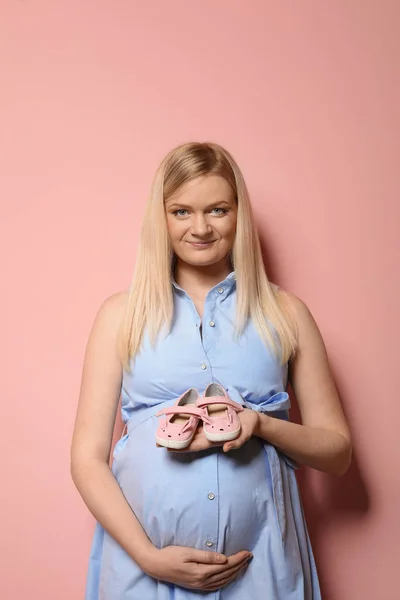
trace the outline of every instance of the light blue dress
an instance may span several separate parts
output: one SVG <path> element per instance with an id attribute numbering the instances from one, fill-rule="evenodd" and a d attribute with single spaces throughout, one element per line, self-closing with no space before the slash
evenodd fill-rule
<path id="1" fill-rule="evenodd" d="M 221 552 L 230 555 L 244 549 L 253 552 L 253 559 L 244 575 L 219 591 L 208 593 L 193 591 L 155 580 L 145 574 L 110 535 L 97 523 L 90 557 L 85 600 L 317 600 L 321 598 L 317 574 L 294 471 L 296 465 L 272 446 L 254 437 L 240 449 L 226 454 L 218 448 L 199 453 L 171 453 L 155 446 L 156 411 L 172 403 L 188 388 L 195 387 L 201 394 L 209 382 L 215 381 L 226 387 L 231 398 L 255 410 L 269 412 L 276 417 L 287 419 L 290 402 L 286 391 L 288 371 L 265 346 L 251 323 L 246 327 L 243 336 L 236 341 L 233 336 L 236 298 L 236 281 L 233 271 L 226 279 L 209 291 L 205 303 L 201 335 L 200 330 L 201 320 L 190 297 L 174 282 L 174 318 L 171 333 L 160 338 L 154 349 L 146 337 L 141 352 L 137 357 L 131 374 L 124 372 L 122 388 L 122 416 L 127 425 L 127 432 L 116 445 L 112 470 L 126 498 L 153 544 L 159 548 L 176 545 Z"/>

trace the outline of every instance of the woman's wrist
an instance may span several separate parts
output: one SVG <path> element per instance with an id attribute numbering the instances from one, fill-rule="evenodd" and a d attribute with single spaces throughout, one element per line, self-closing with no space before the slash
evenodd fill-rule
<path id="1" fill-rule="evenodd" d="M 143 571 L 150 576 L 155 577 L 155 568 L 158 552 L 159 554 L 159 549 L 155 546 L 149 541 L 149 542 L 136 553 L 134 560 Z"/>
<path id="2" fill-rule="evenodd" d="M 258 437 L 265 439 L 265 430 L 268 425 L 270 422 L 270 416 L 260 412 L 258 411 L 256 412 L 257 418 L 254 429 L 254 435 Z"/>

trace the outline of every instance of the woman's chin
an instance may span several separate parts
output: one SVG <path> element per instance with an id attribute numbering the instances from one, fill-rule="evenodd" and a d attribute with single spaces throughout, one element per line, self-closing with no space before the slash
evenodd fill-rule
<path id="1" fill-rule="evenodd" d="M 205 250 L 203 251 L 197 251 L 180 255 L 179 258 L 182 262 L 192 266 L 205 267 L 217 264 L 225 259 L 225 255 L 213 252 L 209 252 Z"/>

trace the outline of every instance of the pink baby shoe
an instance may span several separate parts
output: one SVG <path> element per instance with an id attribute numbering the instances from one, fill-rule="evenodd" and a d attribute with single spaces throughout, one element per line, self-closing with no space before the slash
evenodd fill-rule
<path id="1" fill-rule="evenodd" d="M 176 400 L 175 404 L 159 411 L 156 416 L 164 416 L 159 425 L 156 432 L 156 440 L 158 444 L 167 448 L 178 449 L 186 448 L 192 440 L 200 420 L 204 411 L 195 405 L 200 395 L 196 389 L 192 388 L 185 392 Z"/>
<path id="2" fill-rule="evenodd" d="M 202 418 L 204 433 L 208 440 L 214 442 L 223 442 L 235 439 L 239 436 L 241 429 L 240 421 L 238 417 L 237 413 L 244 410 L 242 406 L 229 398 L 224 388 L 220 385 L 215 383 L 211 383 L 207 387 L 203 395 L 197 401 L 197 407 L 205 411 Z"/>

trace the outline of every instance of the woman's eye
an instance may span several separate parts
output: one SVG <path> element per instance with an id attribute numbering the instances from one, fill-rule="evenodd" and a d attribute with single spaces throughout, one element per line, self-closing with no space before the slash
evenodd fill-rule
<path id="1" fill-rule="evenodd" d="M 179 217 L 180 216 L 186 216 L 187 212 L 187 210 L 185 209 L 179 209 L 173 212 L 174 215 Z"/>
<path id="2" fill-rule="evenodd" d="M 214 212 L 214 213 L 219 215 L 222 214 L 226 214 L 227 212 L 228 211 L 222 208 L 217 207 L 213 209 L 212 208 L 212 212 Z"/>

